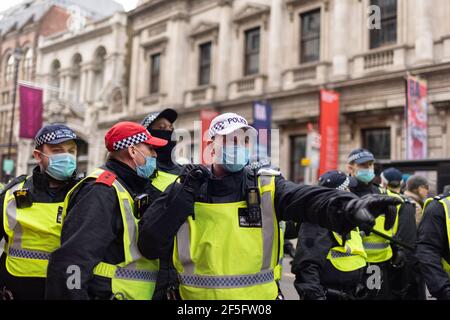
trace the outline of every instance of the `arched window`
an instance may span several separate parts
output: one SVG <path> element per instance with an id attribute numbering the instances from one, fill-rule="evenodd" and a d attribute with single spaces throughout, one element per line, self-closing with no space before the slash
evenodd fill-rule
<path id="1" fill-rule="evenodd" d="M 26 80 L 30 81 L 32 79 L 33 65 L 33 52 L 32 48 L 28 48 L 25 53 L 24 57 L 23 72 L 23 79 Z"/>
<path id="2" fill-rule="evenodd" d="M 51 91 L 51 97 L 54 98 L 58 98 L 59 94 L 60 82 L 60 70 L 61 66 L 59 60 L 54 60 L 51 66 L 50 75 L 50 85 L 53 87 Z"/>
<path id="3" fill-rule="evenodd" d="M 78 54 L 75 54 L 72 60 L 72 64 L 71 83 L 71 90 L 72 92 L 71 99 L 76 102 L 80 102 L 81 75 L 81 67 L 82 59 L 81 55 L 77 53 Z"/>
<path id="4" fill-rule="evenodd" d="M 106 51 L 104 47 L 101 47 L 96 50 L 96 53 L 94 57 L 94 73 L 93 96 L 92 96 L 94 100 L 98 100 L 100 97 L 101 92 L 104 86 L 104 79 L 105 63 Z"/>
<path id="5" fill-rule="evenodd" d="M 6 60 L 5 73 L 5 84 L 6 84 L 12 81 L 14 76 L 14 70 L 15 62 L 14 55 L 12 54 L 8 56 L 7 56 Z"/>

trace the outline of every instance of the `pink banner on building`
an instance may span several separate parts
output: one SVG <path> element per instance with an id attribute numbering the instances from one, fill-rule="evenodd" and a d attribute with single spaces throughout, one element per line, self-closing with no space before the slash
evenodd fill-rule
<path id="1" fill-rule="evenodd" d="M 337 169 L 338 165 L 338 153 L 339 131 L 339 94 L 333 91 L 325 90 L 320 90 L 320 124 L 321 146 L 320 157 L 319 176 L 328 171 Z"/>
<path id="2" fill-rule="evenodd" d="M 424 159 L 428 157 L 427 150 L 428 149 L 427 142 L 428 118 L 427 115 L 428 111 L 427 92 L 427 85 L 426 81 L 420 79 L 412 76 L 408 76 L 407 81 L 407 94 L 406 117 L 406 127 L 407 131 L 406 142 L 407 159 L 409 160 Z"/>
<path id="3" fill-rule="evenodd" d="M 27 86 L 21 84 L 19 85 L 20 107 L 20 123 L 19 138 L 27 138 L 34 139 L 36 134 L 42 126 L 43 122 L 43 89 L 35 87 Z"/>

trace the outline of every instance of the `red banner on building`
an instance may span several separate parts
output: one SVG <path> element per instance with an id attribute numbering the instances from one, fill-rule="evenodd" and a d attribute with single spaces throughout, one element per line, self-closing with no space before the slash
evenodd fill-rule
<path id="1" fill-rule="evenodd" d="M 25 138 L 34 139 L 36 134 L 42 126 L 43 122 L 43 90 L 40 88 L 28 86 L 21 84 L 19 85 L 20 107 L 20 123 L 19 138 Z"/>
<path id="2" fill-rule="evenodd" d="M 330 170 L 336 170 L 338 166 L 338 154 L 339 132 L 339 94 L 333 91 L 325 90 L 320 90 L 320 126 L 321 146 L 320 159 L 319 176 Z"/>
<path id="3" fill-rule="evenodd" d="M 215 117 L 219 115 L 219 113 L 215 111 L 211 110 L 202 110 L 200 113 L 200 117 L 202 125 L 201 126 L 202 136 L 202 140 L 200 153 L 201 161 L 202 164 L 210 165 L 211 163 L 210 158 L 205 156 L 204 151 L 206 150 L 207 142 L 208 141 L 207 136 L 209 128 L 211 122 Z"/>
<path id="4" fill-rule="evenodd" d="M 427 115 L 428 111 L 427 92 L 427 85 L 426 81 L 420 79 L 412 76 L 408 76 L 407 81 L 407 94 L 406 117 L 406 127 L 407 131 L 406 142 L 407 159 L 410 160 L 423 159 L 427 158 L 427 141 L 428 119 Z"/>

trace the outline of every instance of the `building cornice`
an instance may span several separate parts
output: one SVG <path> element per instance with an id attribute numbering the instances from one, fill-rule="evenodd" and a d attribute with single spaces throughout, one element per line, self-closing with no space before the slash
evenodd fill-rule
<path id="1" fill-rule="evenodd" d="M 111 25 L 109 25 L 96 29 L 92 30 L 88 32 L 79 34 L 75 34 L 71 37 L 67 38 L 63 38 L 60 40 L 55 40 L 48 43 L 43 43 L 39 48 L 44 54 L 50 52 L 62 49 L 94 39 L 105 35 L 112 34 L 113 29 Z"/>

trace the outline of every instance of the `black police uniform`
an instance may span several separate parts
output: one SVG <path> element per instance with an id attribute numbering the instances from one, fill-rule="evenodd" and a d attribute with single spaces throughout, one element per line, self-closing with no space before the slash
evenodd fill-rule
<path id="1" fill-rule="evenodd" d="M 443 259 L 450 264 L 450 252 L 446 224 L 446 215 L 442 204 L 435 200 L 426 207 L 421 221 L 418 228 L 418 236 L 417 241 L 416 256 L 419 262 L 420 269 L 424 278 L 428 289 L 431 294 L 438 299 L 443 300 L 450 300 L 450 282 L 449 275 L 444 271 L 441 260 Z M 444 196 L 449 196 L 449 193 Z"/>
<path id="2" fill-rule="evenodd" d="M 167 251 L 165 255 L 160 257 L 160 268 L 157 279 L 155 289 L 153 296 L 153 300 L 164 300 L 168 299 L 169 289 L 172 288 L 176 291 L 179 284 L 176 270 L 173 264 L 172 257 L 173 243 Z M 181 174 L 182 166 L 176 164 L 171 161 L 158 161 L 158 171 L 163 171 L 172 174 L 177 175 Z M 152 190 L 151 194 L 153 199 L 155 199 L 160 196 L 162 192 L 156 188 L 152 186 Z"/>
<path id="3" fill-rule="evenodd" d="M 327 258 L 330 249 L 339 245 L 330 231 L 315 224 L 307 223 L 302 223 L 299 231 L 296 251 L 292 266 L 292 273 L 296 275 L 296 279 L 294 285 L 302 299 L 307 300 L 338 300 L 353 299 L 356 294 L 356 289 L 361 282 L 364 271 L 364 268 L 349 272 L 342 272 L 336 269 Z M 343 294 L 339 296 L 335 295 L 338 292 Z"/>
<path id="4" fill-rule="evenodd" d="M 28 277 L 15 277 L 8 272 L 5 265 L 6 259 L 6 255 L 3 251 L 0 261 L 0 291 L 5 288 L 11 292 L 14 300 L 39 300 L 44 299 L 46 278 Z M 35 167 L 31 177 L 27 178 L 23 188 L 28 189 L 34 202 L 45 203 L 58 203 L 63 201 L 67 193 L 76 183 L 75 176 L 60 187 L 54 188 L 49 186 L 49 176 L 41 172 L 39 167 Z M 0 208 L 1 212 L 0 219 L 0 238 L 9 241 L 3 226 L 3 207 L 6 189 L 1 193 L 0 200 Z M 25 176 L 14 179 L 9 185 L 11 186 L 24 180 Z"/>
<path id="5" fill-rule="evenodd" d="M 124 261 L 123 240 L 123 225 L 119 203 L 115 189 L 106 185 L 97 183 L 92 179 L 88 179 L 75 191 L 70 200 L 61 235 L 61 247 L 51 255 L 48 270 L 46 298 L 51 299 L 74 299 L 78 300 L 93 299 L 108 299 L 112 298 L 111 279 L 93 275 L 93 269 L 101 261 L 114 265 Z M 102 168 L 114 173 L 119 181 L 133 197 L 145 193 L 149 193 L 151 189 L 150 180 L 139 177 L 133 169 L 121 162 L 114 160 L 109 160 Z M 66 285 L 67 277 L 66 269 L 71 265 L 76 265 L 80 267 L 81 273 L 81 289 L 75 289 L 69 290 Z"/>

